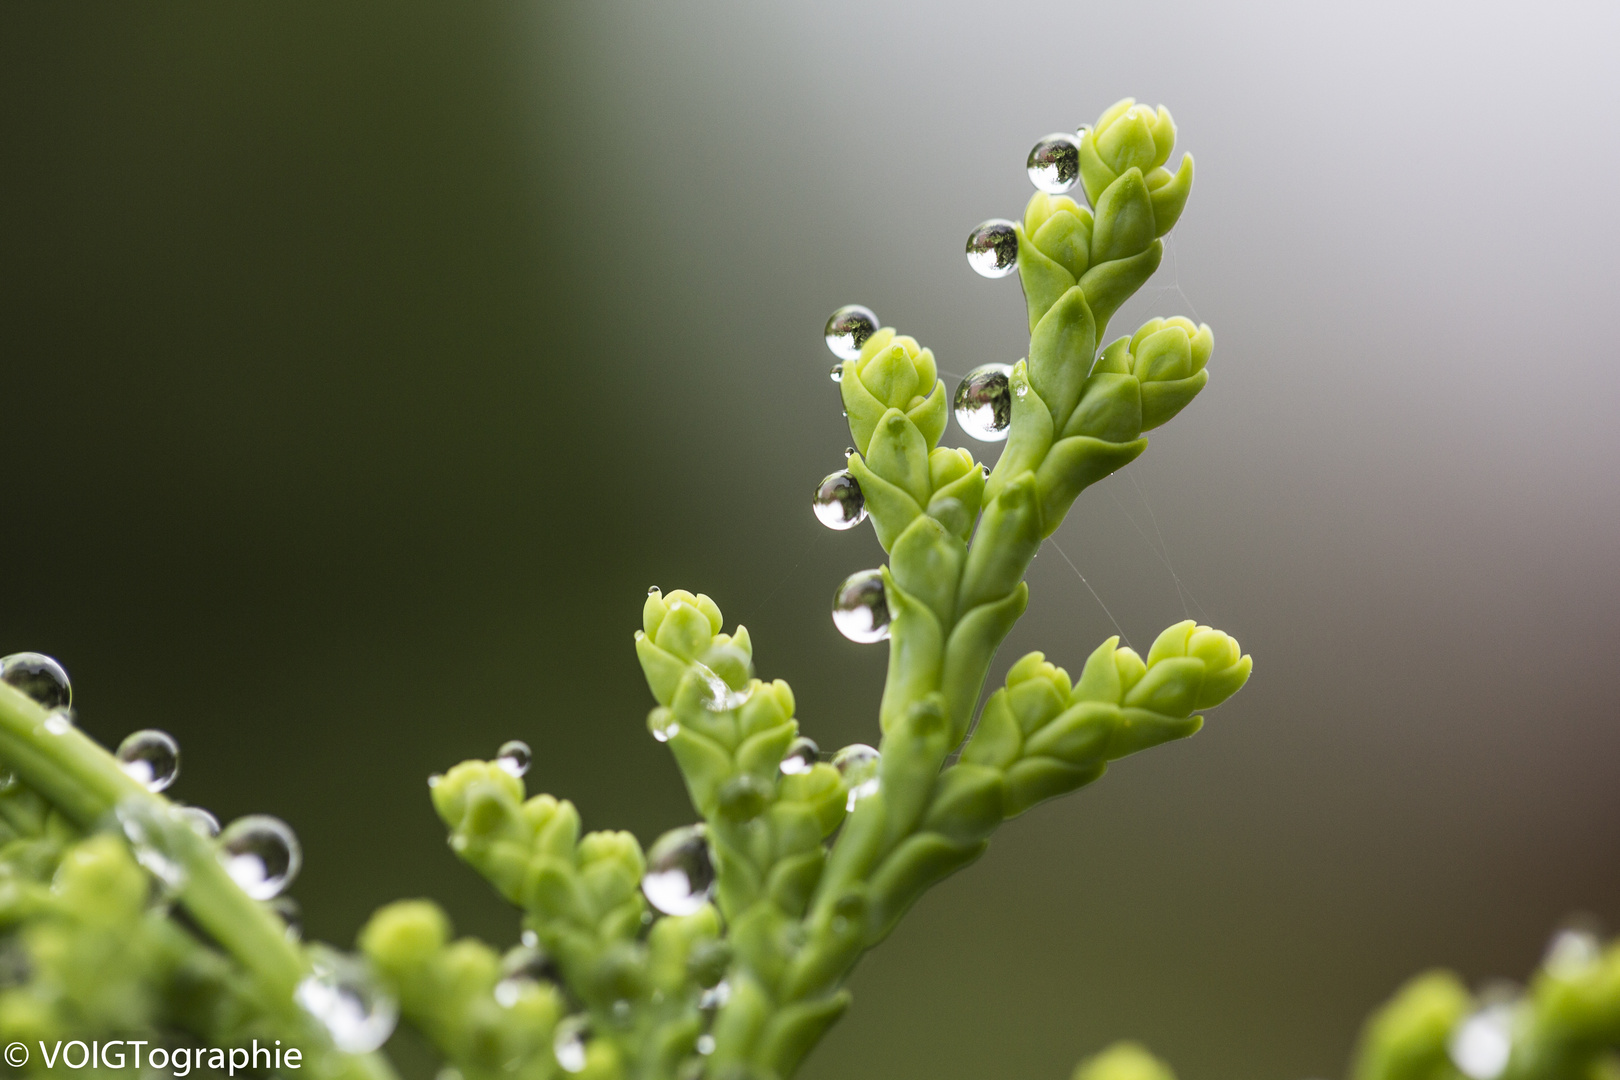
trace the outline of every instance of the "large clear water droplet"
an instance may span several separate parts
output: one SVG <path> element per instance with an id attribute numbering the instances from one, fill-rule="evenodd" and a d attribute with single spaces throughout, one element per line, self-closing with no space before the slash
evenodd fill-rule
<path id="1" fill-rule="evenodd" d="M 1062 194 L 1073 189 L 1079 179 L 1079 144 L 1075 137 L 1066 133 L 1054 133 L 1038 141 L 1029 153 L 1026 164 L 1030 180 L 1038 189 L 1049 194 Z"/>
<path id="2" fill-rule="evenodd" d="M 496 764 L 511 775 L 520 778 L 526 774 L 532 761 L 532 754 L 528 744 L 520 740 L 509 740 L 501 745 L 497 753 Z"/>
<path id="3" fill-rule="evenodd" d="M 0 658 L 0 680 L 20 691 L 48 710 L 66 709 L 70 706 L 72 697 L 71 685 L 65 669 L 54 659 L 43 654 L 31 652 L 20 652 Z"/>
<path id="4" fill-rule="evenodd" d="M 847 530 L 859 524 L 867 518 L 867 511 L 862 491 L 856 478 L 847 470 L 842 470 L 826 476 L 816 490 L 813 501 L 814 514 L 823 525 L 836 530 Z"/>
<path id="5" fill-rule="evenodd" d="M 833 757 L 832 764 L 842 777 L 848 792 L 846 809 L 852 811 L 858 801 L 876 792 L 879 785 L 878 775 L 881 758 L 879 751 L 867 744 L 852 744 L 841 749 Z"/>
<path id="6" fill-rule="evenodd" d="M 660 838 L 647 853 L 646 870 L 642 882 L 643 893 L 654 908 L 667 915 L 683 916 L 695 913 L 708 902 L 715 884 L 715 872 L 704 825 L 698 824 L 672 830 Z"/>
<path id="7" fill-rule="evenodd" d="M 978 226 L 969 236 L 966 247 L 967 257 L 971 267 L 982 276 L 993 279 L 1007 276 L 1015 271 L 1017 266 L 1018 242 L 1016 230 L 1013 222 L 1003 219 L 991 219 Z"/>
<path id="8" fill-rule="evenodd" d="M 386 993 L 361 960 L 325 948 L 311 949 L 312 972 L 299 983 L 295 993 L 297 1003 L 325 1027 L 337 1047 L 344 1052 L 356 1054 L 370 1053 L 381 1047 L 393 1032 L 398 1016 L 397 1002 Z"/>
<path id="9" fill-rule="evenodd" d="M 801 775 L 809 772 L 819 759 L 819 747 L 812 739 L 801 736 L 795 738 L 788 747 L 780 763 L 780 771 L 785 775 Z"/>
<path id="10" fill-rule="evenodd" d="M 1518 1007 L 1515 1001 L 1498 1001 L 1485 1005 L 1460 1023 L 1454 1031 L 1448 1045 L 1448 1051 L 1454 1065 L 1471 1080 L 1497 1080 L 1505 1071 L 1512 1053 L 1514 1028 Z"/>
<path id="11" fill-rule="evenodd" d="M 872 643 L 888 639 L 890 618 L 881 571 L 874 569 L 857 572 L 845 580 L 836 591 L 833 604 L 833 618 L 836 628 L 849 640 L 861 643 Z"/>
<path id="12" fill-rule="evenodd" d="M 301 846 L 292 829 L 279 819 L 266 815 L 249 815 L 232 822 L 219 837 L 218 858 L 236 884 L 253 899 L 271 900 L 286 889 L 296 877 L 301 867 Z"/>
<path id="13" fill-rule="evenodd" d="M 178 744 L 169 734 L 155 729 L 145 729 L 131 734 L 120 744 L 116 755 L 124 772 L 151 791 L 160 792 L 169 787 L 179 775 L 180 760 Z"/>
<path id="14" fill-rule="evenodd" d="M 584 1071 L 587 1060 L 587 1043 L 591 1035 L 589 1020 L 581 1015 L 564 1019 L 555 1030 L 553 1045 L 554 1056 L 561 1067 L 570 1074 Z"/>
<path id="15" fill-rule="evenodd" d="M 959 384 L 954 397 L 954 415 L 959 426 L 967 435 L 980 441 L 993 442 L 1005 440 L 1009 433 L 1012 415 L 1013 398 L 1010 387 L 1011 365 L 988 363 L 975 368 Z"/>
<path id="16" fill-rule="evenodd" d="M 862 346 L 881 327 L 877 317 L 869 308 L 858 304 L 841 307 L 832 313 L 825 326 L 825 339 L 829 349 L 842 360 L 856 359 L 860 354 Z"/>

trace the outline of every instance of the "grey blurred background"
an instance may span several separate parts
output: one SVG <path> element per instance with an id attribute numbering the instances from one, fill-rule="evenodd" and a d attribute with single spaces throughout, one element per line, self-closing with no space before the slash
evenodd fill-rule
<path id="1" fill-rule="evenodd" d="M 961 256 L 971 226 L 1022 209 L 1028 146 L 1129 94 L 1170 106 L 1200 171 L 1161 274 L 1113 325 L 1184 313 L 1216 328 L 1211 386 L 1133 466 L 1084 495 L 1056 539 L 1034 564 L 1032 606 L 1002 660 L 1034 647 L 1074 667 L 1117 623 L 1139 648 L 1186 613 L 1235 633 L 1257 660 L 1254 681 L 1194 739 L 1124 763 L 1095 787 L 1009 825 L 984 861 L 936 890 L 854 977 L 857 1006 L 807 1065 L 807 1079 L 1057 1077 L 1117 1036 L 1144 1039 L 1190 1080 L 1340 1076 L 1361 1018 L 1413 971 L 1443 963 L 1473 979 L 1527 973 L 1558 920 L 1580 910 L 1620 923 L 1620 731 L 1613 697 L 1620 637 L 1620 447 L 1615 319 L 1620 15 L 1613 4 L 755 4 L 570 3 L 9 5 L 0 10 L 0 437 L 7 489 L 0 650 L 43 649 L 72 671 L 85 727 L 110 744 L 143 725 L 170 729 L 186 749 L 178 796 L 221 813 L 276 812 L 302 834 L 309 864 L 297 888 L 312 935 L 346 944 L 373 908 L 402 894 L 437 896 L 465 930 L 510 943 L 514 918 L 444 847 L 423 779 L 516 735 L 535 745 L 534 786 L 577 800 L 589 827 L 629 827 L 645 841 L 691 816 L 671 763 L 642 727 L 648 703 L 629 643 L 646 586 L 701 588 L 753 631 L 761 673 L 793 682 L 805 728 L 826 747 L 873 739 L 884 652 L 843 641 L 826 613 L 834 584 L 880 557 L 869 531 L 831 535 L 813 521 L 807 496 L 846 444 L 819 326 L 833 307 L 857 299 L 934 348 L 946 372 L 1019 357 L 1026 346 L 1018 284 L 977 279 Z"/>

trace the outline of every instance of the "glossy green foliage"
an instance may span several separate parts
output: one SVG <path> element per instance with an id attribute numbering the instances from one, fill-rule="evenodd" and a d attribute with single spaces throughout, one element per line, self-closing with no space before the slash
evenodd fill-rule
<path id="1" fill-rule="evenodd" d="M 524 944 L 504 952 L 452 934 L 449 917 L 428 900 L 401 901 L 379 910 L 360 933 L 352 968 L 444 1057 L 447 1079 L 786 1080 L 851 1002 L 844 980 L 928 887 L 980 857 L 1001 822 L 1100 777 L 1110 761 L 1191 734 L 1248 679 L 1253 664 L 1228 634 L 1186 621 L 1165 629 L 1144 658 L 1112 639 L 1092 650 L 1075 679 L 1037 652 L 1020 659 L 979 709 L 990 664 L 1028 600 L 1027 567 L 1082 491 L 1144 453 L 1145 435 L 1187 406 L 1208 381 L 1212 332 L 1181 318 L 1155 319 L 1105 345 L 1110 317 L 1153 272 L 1192 187 L 1191 157 L 1168 170 L 1176 133 L 1168 113 L 1121 102 L 1080 138 L 1081 177 L 1093 209 L 1038 193 L 1017 230 L 1031 336 L 1027 356 L 1013 368 L 1011 436 L 992 471 L 967 449 L 944 446 L 950 405 L 931 350 L 889 328 L 875 332 L 839 373 L 854 451 L 848 462 L 889 563 L 880 570 L 889 621 L 889 672 L 866 746 L 820 761 L 802 739 L 791 688 L 756 676 L 752 638 L 703 593 L 651 591 L 633 642 L 654 703 L 647 731 L 670 748 L 699 820 L 646 849 L 628 832 L 583 832 L 573 803 L 528 790 L 512 762 L 465 761 L 429 781 L 452 850 L 519 911 Z M 0 1041 L 155 1031 L 221 1046 L 276 1038 L 306 1048 L 308 1071 L 321 1077 L 386 1077 L 389 1066 L 323 1013 L 309 987 L 339 961 L 301 943 L 223 870 L 213 842 L 185 824 L 177 809 L 130 779 L 106 752 L 8 687 L 0 686 L 0 760 L 16 775 L 0 799 L 0 927 L 23 975 L 0 983 Z M 1083 1065 L 1076 1080 L 1172 1080 L 1146 1052 L 1123 1044 Z"/>

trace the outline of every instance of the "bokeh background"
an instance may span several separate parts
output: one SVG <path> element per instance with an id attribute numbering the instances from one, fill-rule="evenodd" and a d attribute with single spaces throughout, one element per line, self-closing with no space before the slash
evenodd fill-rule
<path id="1" fill-rule="evenodd" d="M 1031 571 L 1034 600 L 1001 662 L 1033 647 L 1074 666 L 1117 624 L 1139 648 L 1186 613 L 1235 633 L 1257 660 L 1253 683 L 1196 738 L 1123 763 L 1095 787 L 1009 825 L 984 861 L 936 890 L 854 977 L 857 1006 L 806 1066 L 806 1079 L 1064 1077 L 1076 1059 L 1121 1036 L 1144 1039 L 1190 1080 L 1340 1076 L 1361 1018 L 1415 970 L 1449 964 L 1472 980 L 1527 973 L 1559 920 L 1577 910 L 1619 921 L 1620 445 L 1615 321 L 1620 9 L 1602 3 L 1001 3 L 569 3 L 9 5 L 0 10 L 0 436 L 5 482 L 0 650 L 43 649 L 68 665 L 86 729 L 110 743 L 144 725 L 170 729 L 186 750 L 178 796 L 230 815 L 274 811 L 302 835 L 309 865 L 297 887 L 311 935 L 347 944 L 369 911 L 396 896 L 437 896 L 463 929 L 509 944 L 516 920 L 447 850 L 426 798 L 427 774 L 521 736 L 536 748 L 532 785 L 577 800 L 589 827 L 628 827 L 645 841 L 691 817 L 672 765 L 642 725 L 649 702 L 629 646 L 646 586 L 701 588 L 753 631 L 761 673 L 793 682 L 805 728 L 826 747 L 873 739 L 884 650 L 844 642 L 827 618 L 834 584 L 880 557 L 871 534 L 822 531 L 807 498 L 847 443 L 819 327 L 832 307 L 857 299 L 934 348 L 948 373 L 1025 351 L 1018 284 L 979 280 L 961 257 L 969 228 L 1023 207 L 1023 156 L 1038 136 L 1087 121 L 1123 94 L 1170 105 L 1200 172 L 1161 274 L 1113 325 L 1185 313 L 1215 326 L 1211 386 L 1133 465 L 1086 495 Z M 409 1071 L 430 1075 L 418 1047 L 402 1046 Z"/>

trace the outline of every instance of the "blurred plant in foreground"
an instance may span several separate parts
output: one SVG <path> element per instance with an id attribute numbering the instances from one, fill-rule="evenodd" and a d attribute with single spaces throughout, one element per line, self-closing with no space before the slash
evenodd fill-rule
<path id="1" fill-rule="evenodd" d="M 836 592 L 833 621 L 852 641 L 889 641 L 889 670 L 872 741 L 825 755 L 801 731 L 789 685 L 755 677 L 753 639 L 702 593 L 650 591 L 634 644 L 654 700 L 648 731 L 670 747 L 699 817 L 644 848 L 627 832 L 585 832 L 573 803 L 525 790 L 530 748 L 516 741 L 428 781 L 454 851 L 521 911 L 521 944 L 504 951 L 454 935 L 444 911 L 424 899 L 387 905 L 361 930 L 356 953 L 302 943 L 286 892 L 301 863 L 296 836 L 275 818 L 254 815 L 227 826 L 161 795 L 179 772 L 179 749 L 163 732 L 139 732 L 110 754 L 74 727 L 67 675 L 48 658 L 22 653 L 0 662 L 0 933 L 0 1040 L 38 1049 L 21 1071 L 46 1072 L 49 1045 L 106 1039 L 170 1059 L 237 1069 L 226 1048 L 266 1048 L 245 1069 L 358 1078 L 392 1074 L 379 1051 L 402 1016 L 444 1057 L 447 1078 L 785 1080 L 850 1003 L 846 976 L 930 885 L 979 858 L 1001 822 L 1100 778 L 1113 760 L 1190 734 L 1248 679 L 1252 662 L 1226 633 L 1185 621 L 1162 632 L 1144 657 L 1112 638 L 1092 650 L 1074 676 L 1036 652 L 1021 658 L 978 710 L 991 661 L 1027 602 L 1028 565 L 1083 489 L 1144 453 L 1144 432 L 1171 420 L 1207 384 L 1212 333 L 1184 319 L 1156 319 L 1105 346 L 1107 322 L 1153 272 L 1192 187 L 1191 157 L 1168 170 L 1176 133 L 1168 113 L 1123 102 L 1076 136 L 1049 136 L 1030 156 L 1034 195 L 1021 222 L 988 221 L 969 237 L 968 262 L 986 277 L 1021 273 L 1031 332 L 1027 358 L 977 369 L 949 398 L 930 351 L 855 306 L 835 312 L 826 332 L 854 448 L 815 494 L 817 517 L 839 529 L 870 519 L 889 563 L 853 574 Z M 1141 1050 L 1115 1049 L 1084 1067 L 1085 1080 L 1163 1072 Z M 992 471 L 965 449 L 940 446 L 953 408 L 962 429 L 986 442 L 1007 441 Z M 1083 183 L 1090 207 L 1062 194 Z"/>

